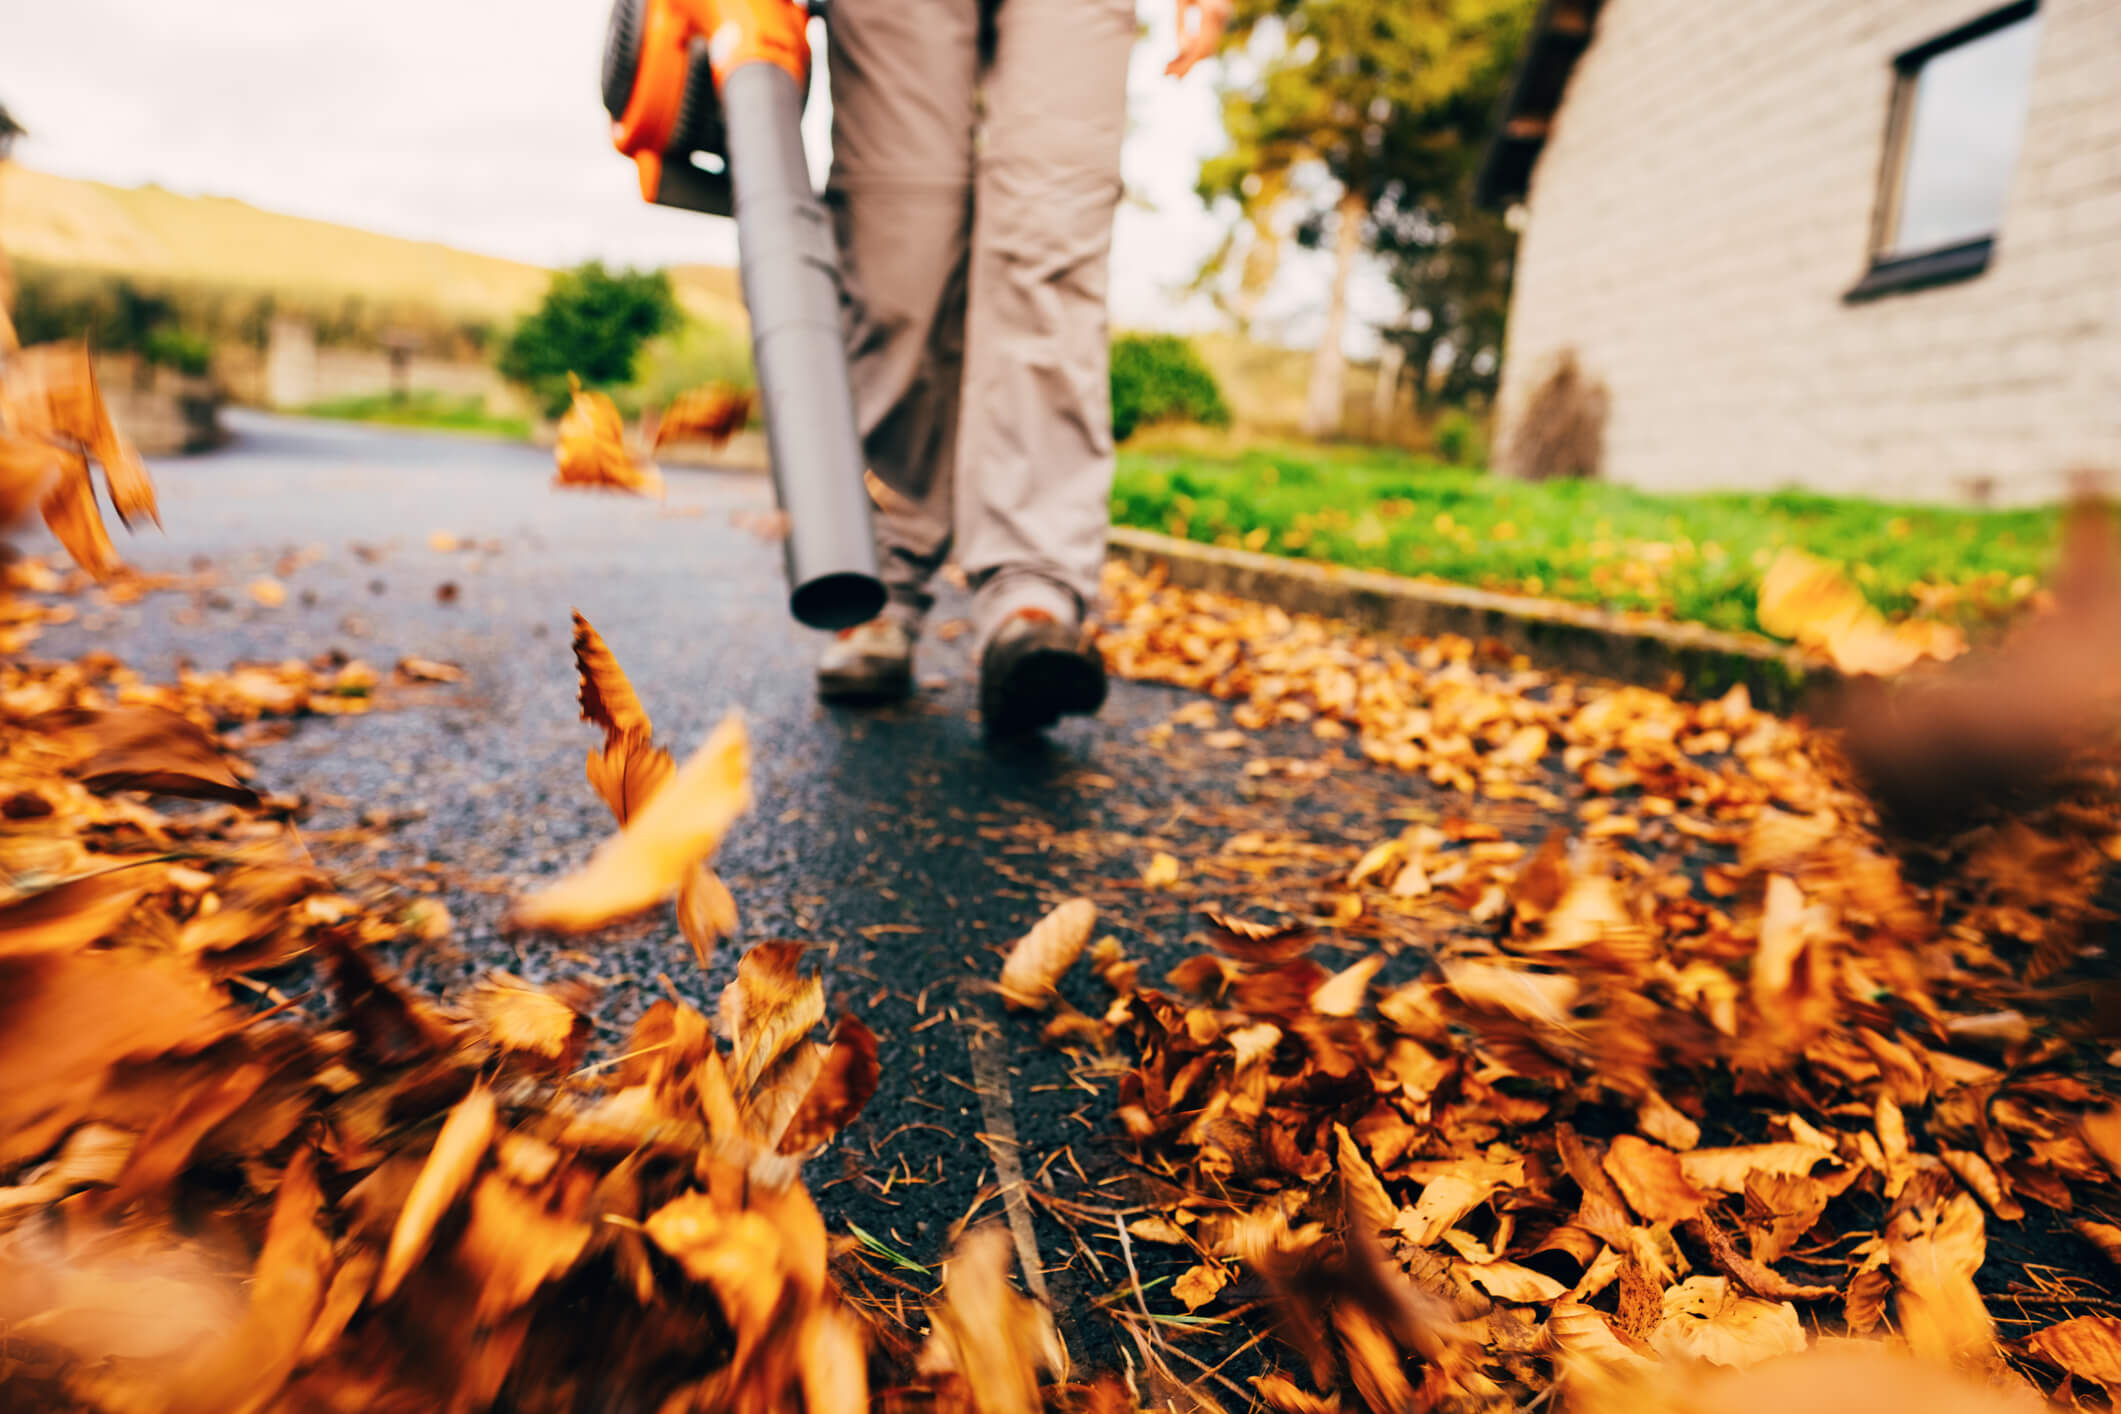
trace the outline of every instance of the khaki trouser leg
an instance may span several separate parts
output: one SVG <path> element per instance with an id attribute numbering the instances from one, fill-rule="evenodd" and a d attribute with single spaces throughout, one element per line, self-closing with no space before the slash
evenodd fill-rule
<path id="1" fill-rule="evenodd" d="M 868 463 L 890 492 L 877 514 L 881 572 L 892 600 L 888 612 L 913 629 L 932 603 L 929 580 L 951 549 L 954 469 L 957 463 L 973 177 L 973 136 L 979 63 L 979 15 L 976 0 L 834 0 L 830 24 L 834 162 L 826 193 L 839 241 L 852 390 Z"/>
<path id="2" fill-rule="evenodd" d="M 1109 414 L 1107 288 L 1112 224 L 1121 189 L 1120 162 L 1128 60 L 1137 29 L 1134 0 L 1003 0 L 995 13 L 995 51 L 983 81 L 984 117 L 977 166 L 963 395 L 957 437 L 956 550 L 978 592 L 976 616 L 982 642 L 1003 616 L 1019 608 L 1037 607 L 1074 620 L 1093 608 L 1106 547 L 1113 459 Z"/>

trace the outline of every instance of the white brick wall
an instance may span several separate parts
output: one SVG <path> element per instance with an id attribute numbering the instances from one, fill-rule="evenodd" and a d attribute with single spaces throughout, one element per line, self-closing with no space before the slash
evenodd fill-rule
<path id="1" fill-rule="evenodd" d="M 1884 148 L 1893 55 L 1993 9 L 2000 0 L 1607 0 L 1534 173 L 1510 319 L 1498 418 L 1502 440 L 1558 350 L 1569 346 L 1611 392 L 1605 467 L 1610 478 L 1655 489 L 1804 487 L 1906 500 L 1959 500 L 1977 477 L 1992 480 L 1998 498 L 2022 503 L 2060 496 L 2074 467 L 2101 466 L 2121 475 L 2121 0 L 2045 0 L 2025 135 L 1992 265 L 1971 280 L 1847 304 L 1841 296 L 1864 274 Z"/>

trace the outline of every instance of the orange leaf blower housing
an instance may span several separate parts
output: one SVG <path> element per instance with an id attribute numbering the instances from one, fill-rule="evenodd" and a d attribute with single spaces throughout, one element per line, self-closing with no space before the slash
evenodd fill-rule
<path id="1" fill-rule="evenodd" d="M 827 216 L 811 185 L 799 127 L 811 75 L 807 27 L 815 9 L 796 0 L 616 0 L 607 33 L 601 84 L 616 147 L 635 161 L 645 200 L 736 219 L 744 297 L 752 324 L 754 361 L 776 489 L 789 524 L 786 546 L 791 612 L 813 628 L 843 628 L 865 621 L 881 610 L 886 594 L 878 578 L 869 499 L 842 343 L 837 253 Z"/>
<path id="2" fill-rule="evenodd" d="M 810 82 L 809 8 L 791 0 L 616 0 L 608 28 L 603 70 L 603 101 L 613 121 L 613 144 L 636 162 L 645 201 L 726 215 L 733 214 L 725 131 L 716 91 L 742 64 L 764 62 L 783 70 L 805 94 Z"/>

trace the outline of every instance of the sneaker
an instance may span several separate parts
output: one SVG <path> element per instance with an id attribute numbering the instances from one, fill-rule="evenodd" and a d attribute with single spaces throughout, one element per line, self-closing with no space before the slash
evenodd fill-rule
<path id="1" fill-rule="evenodd" d="M 879 618 L 835 634 L 819 660 L 816 673 L 818 695 L 826 701 L 884 701 L 902 699 L 911 693 L 913 641 L 903 626 L 893 619 Z"/>
<path id="2" fill-rule="evenodd" d="M 980 704 L 985 730 L 989 736 L 1004 737 L 1034 732 L 1053 725 L 1062 715 L 1092 715 L 1103 705 L 1107 689 L 1103 660 L 1086 632 L 1040 609 L 1023 609 L 1007 617 L 983 650 L 980 667 Z"/>

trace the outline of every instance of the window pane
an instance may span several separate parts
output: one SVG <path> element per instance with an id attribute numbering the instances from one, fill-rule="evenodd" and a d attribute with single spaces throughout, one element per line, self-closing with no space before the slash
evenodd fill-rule
<path id="1" fill-rule="evenodd" d="M 1908 254 L 1956 244 L 1994 234 L 2000 225 L 2023 129 L 2038 29 L 2037 15 L 1935 56 L 1919 69 L 1906 148 L 1899 220 L 1889 254 Z"/>

